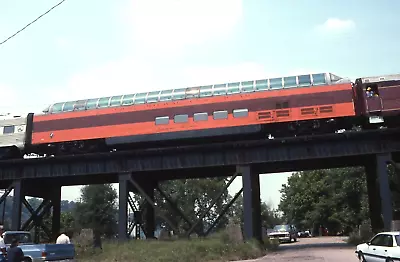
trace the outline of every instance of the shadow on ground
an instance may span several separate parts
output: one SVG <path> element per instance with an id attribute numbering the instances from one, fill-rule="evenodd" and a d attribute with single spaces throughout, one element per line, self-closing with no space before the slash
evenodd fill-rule
<path id="1" fill-rule="evenodd" d="M 279 247 L 277 251 L 293 250 L 306 249 L 319 249 L 317 248 L 326 249 L 337 249 L 350 248 L 354 247 L 350 245 L 345 242 L 345 238 L 340 237 L 317 237 L 315 238 L 300 238 L 297 242 L 287 243 L 282 243 Z"/>

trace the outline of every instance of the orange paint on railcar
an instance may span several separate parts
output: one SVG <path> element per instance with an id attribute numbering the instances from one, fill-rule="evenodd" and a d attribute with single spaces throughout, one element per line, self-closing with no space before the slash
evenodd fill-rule
<path id="1" fill-rule="evenodd" d="M 308 94 L 312 95 L 321 94 L 342 90 L 349 90 L 351 96 L 352 90 L 352 83 L 344 83 L 346 84 L 341 84 L 318 86 L 301 87 L 284 89 L 271 90 L 258 92 L 235 94 L 228 95 L 188 99 L 142 104 L 94 109 L 81 111 L 64 112 L 55 114 L 35 115 L 34 118 L 34 123 L 45 121 L 93 116 L 102 115 L 113 114 L 125 112 L 144 111 L 158 109 L 164 109 L 181 107 L 198 105 L 213 104 L 247 100 L 275 98 Z"/>
<path id="2" fill-rule="evenodd" d="M 347 103 L 329 104 L 295 108 L 288 108 L 277 110 L 258 111 L 250 112 L 247 117 L 239 118 L 234 118 L 232 114 L 228 114 L 228 119 L 224 119 L 214 120 L 212 116 L 208 116 L 208 121 L 193 121 L 193 116 L 189 116 L 189 121 L 186 123 L 175 124 L 172 118 L 168 125 L 155 125 L 154 121 L 116 125 L 102 126 L 52 131 L 40 132 L 34 132 L 32 138 L 32 144 L 43 144 L 69 141 L 86 140 L 102 138 L 151 134 L 207 129 L 229 127 L 242 126 L 256 124 L 281 123 L 294 121 L 307 120 L 331 118 L 335 118 L 355 115 L 354 106 L 352 102 Z M 279 117 L 279 114 L 289 110 L 289 115 Z M 268 119 L 259 116 L 264 116 L 269 113 L 272 117 Z"/>

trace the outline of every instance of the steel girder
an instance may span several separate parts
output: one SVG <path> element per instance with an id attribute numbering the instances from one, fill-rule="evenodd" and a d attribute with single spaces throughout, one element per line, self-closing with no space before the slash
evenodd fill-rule
<path id="1" fill-rule="evenodd" d="M 198 146 L 191 146 L 144 150 L 82 155 L 50 158 L 4 161 L 0 162 L 0 180 L 10 180 L 32 178 L 51 178 L 118 173 L 125 172 L 140 172 L 153 171 L 153 172 L 182 169 L 194 169 L 207 167 L 211 168 L 225 166 L 271 163 L 275 164 L 286 162 L 314 160 L 323 160 L 331 158 L 348 157 L 386 153 L 400 152 L 399 130 L 387 130 L 382 132 L 347 133 L 318 137 L 309 137 L 285 140 L 267 140 L 232 142 Z"/>

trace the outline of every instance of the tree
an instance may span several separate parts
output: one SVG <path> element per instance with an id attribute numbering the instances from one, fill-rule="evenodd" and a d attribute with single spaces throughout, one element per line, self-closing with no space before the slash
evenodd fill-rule
<path id="1" fill-rule="evenodd" d="M 116 206 L 117 193 L 111 184 L 102 184 L 100 185 L 90 185 L 84 186 L 81 190 L 81 202 L 76 203 L 76 207 L 73 213 L 78 228 L 90 228 L 99 233 L 108 236 L 108 237 L 114 235 L 116 231 L 117 219 L 117 214 L 118 214 Z"/>
<path id="2" fill-rule="evenodd" d="M 165 181 L 160 186 L 161 190 L 167 195 L 186 216 L 191 223 L 194 224 L 220 193 L 222 189 L 227 183 L 227 178 L 223 177 L 217 178 L 186 179 Z M 181 234 L 190 228 L 185 221 L 175 212 L 173 210 L 168 202 L 156 191 L 155 198 L 155 202 L 161 213 L 165 217 L 175 225 L 173 226 L 177 228 Z M 200 222 L 196 228 L 197 232 L 205 232 L 221 212 L 224 206 L 228 201 L 228 190 L 224 190 L 222 196 Z M 172 229 L 159 214 L 156 214 L 156 226 L 162 226 L 170 230 Z M 225 214 L 216 226 L 216 229 L 223 227 L 227 224 L 228 218 L 227 214 Z M 136 202 L 141 203 L 144 199 L 142 196 L 135 195 Z M 147 209 L 143 209 L 142 212 L 146 213 Z"/>
<path id="3" fill-rule="evenodd" d="M 289 178 L 287 185 L 283 185 L 281 192 L 281 200 L 279 208 L 283 213 L 286 219 L 301 228 L 315 228 L 321 225 L 325 226 L 333 233 L 344 230 L 348 231 L 352 230 L 368 218 L 368 207 L 365 172 L 363 168 L 342 168 L 338 169 L 309 171 L 296 173 Z"/>
<path id="4" fill-rule="evenodd" d="M 267 203 L 263 202 L 261 202 L 261 218 L 262 226 L 265 228 L 271 228 L 278 224 L 282 224 L 282 219 L 275 210 L 272 209 Z M 232 206 L 231 215 L 236 223 L 240 223 L 243 228 L 244 222 L 243 196 L 241 194 Z"/>

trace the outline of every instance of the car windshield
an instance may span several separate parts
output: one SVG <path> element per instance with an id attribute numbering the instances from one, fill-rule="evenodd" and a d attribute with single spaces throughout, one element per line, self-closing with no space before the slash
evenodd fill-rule
<path id="1" fill-rule="evenodd" d="M 5 233 L 4 240 L 5 244 L 11 244 L 11 243 L 14 238 L 18 240 L 20 244 L 28 243 L 32 243 L 32 241 L 30 233 L 7 233 L 6 235 Z"/>
<path id="2" fill-rule="evenodd" d="M 395 239 L 398 247 L 399 245 L 400 247 L 400 235 L 395 235 Z"/>
<path id="3" fill-rule="evenodd" d="M 289 225 L 277 225 L 274 227 L 274 231 L 289 231 Z"/>

